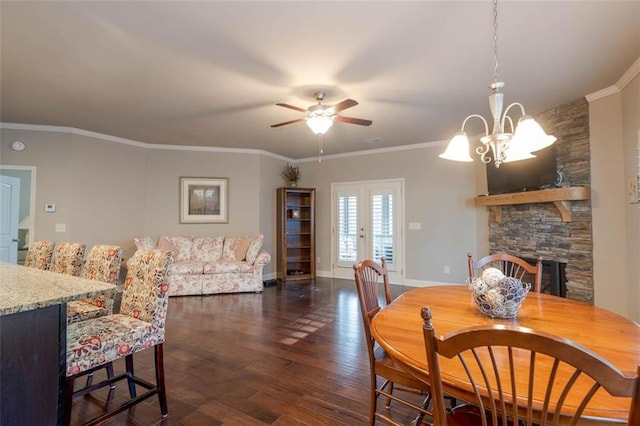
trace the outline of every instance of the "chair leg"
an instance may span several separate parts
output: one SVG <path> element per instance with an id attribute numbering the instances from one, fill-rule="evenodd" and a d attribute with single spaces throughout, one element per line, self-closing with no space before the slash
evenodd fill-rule
<path id="1" fill-rule="evenodd" d="M 394 390 L 394 384 L 393 382 L 389 382 L 389 388 L 388 393 L 392 395 Z M 385 408 L 390 409 L 390 407 L 392 399 L 389 397 L 387 397 Z"/>
<path id="2" fill-rule="evenodd" d="M 111 362 L 110 362 L 105 365 L 105 367 L 107 371 L 107 376 L 109 379 L 114 377 L 113 363 Z M 94 372 L 87 374 L 87 378 L 86 382 L 85 387 L 89 387 L 93 384 Z M 115 389 L 115 383 L 111 385 L 110 386 L 111 389 Z"/>
<path id="3" fill-rule="evenodd" d="M 371 371 L 371 378 L 372 378 L 370 386 L 370 405 L 369 422 L 369 426 L 374 426 L 375 422 L 375 415 L 377 408 L 377 400 L 378 396 L 377 389 L 378 391 L 377 384 L 377 376 Z"/>
<path id="4" fill-rule="evenodd" d="M 158 397 L 161 410 L 162 417 L 168 417 L 168 412 L 164 375 L 163 347 L 162 343 L 155 346 L 155 362 L 156 380 L 156 384 L 158 391 Z"/>
<path id="5" fill-rule="evenodd" d="M 125 358 L 125 362 L 127 378 L 130 396 L 132 398 L 136 398 L 136 392 L 135 381 L 133 380 L 134 374 L 133 355 L 126 355 Z"/>

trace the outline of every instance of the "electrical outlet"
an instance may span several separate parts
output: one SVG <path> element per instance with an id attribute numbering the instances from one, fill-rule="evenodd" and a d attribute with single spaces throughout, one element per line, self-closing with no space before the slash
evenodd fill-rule
<path id="1" fill-rule="evenodd" d="M 62 223 L 58 223 L 56 224 L 55 225 L 55 232 L 59 233 L 66 232 L 66 224 Z"/>
<path id="2" fill-rule="evenodd" d="M 449 274 L 450 272 L 450 267 L 448 266 L 444 266 L 444 272 L 445 274 Z"/>
<path id="3" fill-rule="evenodd" d="M 317 259 L 317 263 L 320 264 L 321 262 L 321 257 L 318 256 Z"/>

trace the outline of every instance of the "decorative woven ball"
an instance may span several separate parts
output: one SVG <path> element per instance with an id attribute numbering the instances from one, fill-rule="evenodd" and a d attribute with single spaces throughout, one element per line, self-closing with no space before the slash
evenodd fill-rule
<path id="1" fill-rule="evenodd" d="M 474 280 L 472 287 L 472 292 L 473 298 L 482 313 L 493 318 L 515 318 L 531 287 L 531 283 L 524 283 L 520 280 L 512 277 L 505 277 L 492 286 L 490 286 L 482 280 Z"/>
<path id="2" fill-rule="evenodd" d="M 496 268 L 491 267 L 486 269 L 482 273 L 482 279 L 489 287 L 493 287 L 498 284 L 501 280 L 505 278 L 505 276 L 502 271 Z"/>

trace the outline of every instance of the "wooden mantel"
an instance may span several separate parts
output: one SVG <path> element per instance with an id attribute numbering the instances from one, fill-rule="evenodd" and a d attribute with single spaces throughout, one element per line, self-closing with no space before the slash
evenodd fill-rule
<path id="1" fill-rule="evenodd" d="M 480 196 L 475 198 L 475 205 L 490 207 L 494 211 L 496 220 L 498 223 L 502 222 L 502 210 L 500 206 L 507 205 L 545 203 L 553 203 L 559 211 L 562 217 L 563 222 L 572 222 L 571 201 L 586 200 L 590 199 L 590 189 L 587 187 L 562 187 L 560 188 L 555 188 L 531 191 L 485 196 Z"/>

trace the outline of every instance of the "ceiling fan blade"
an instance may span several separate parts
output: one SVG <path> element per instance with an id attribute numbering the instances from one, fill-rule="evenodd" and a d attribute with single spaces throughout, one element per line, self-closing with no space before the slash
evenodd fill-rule
<path id="1" fill-rule="evenodd" d="M 335 113 L 339 112 L 348 108 L 358 105 L 358 102 L 354 100 L 350 99 L 346 99 L 330 107 L 333 111 Z"/>
<path id="2" fill-rule="evenodd" d="M 372 123 L 372 121 L 363 119 L 349 117 L 341 116 L 335 116 L 335 121 L 345 122 L 347 123 L 360 125 L 365 126 L 370 126 Z"/>
<path id="3" fill-rule="evenodd" d="M 299 122 L 306 120 L 303 118 L 299 118 L 297 119 L 288 121 L 276 124 L 269 126 L 273 128 L 282 126 Z"/>
<path id="4" fill-rule="evenodd" d="M 278 103 L 275 105 L 279 106 L 297 111 L 305 113 L 308 111 L 306 110 L 298 107 L 283 103 Z"/>

